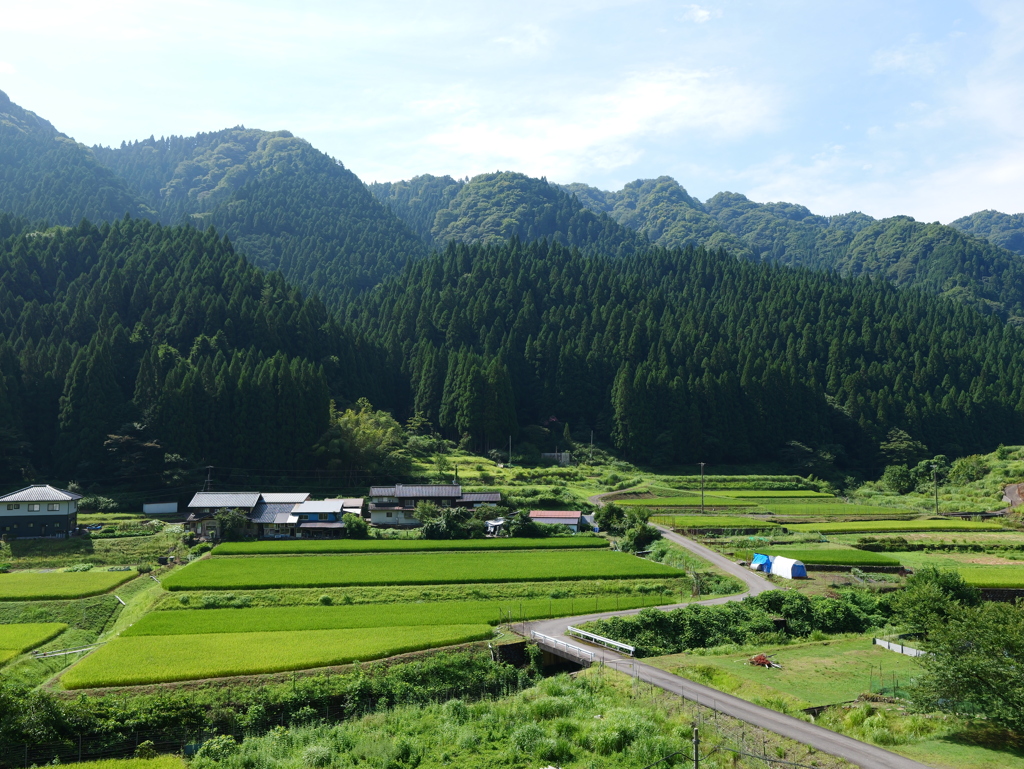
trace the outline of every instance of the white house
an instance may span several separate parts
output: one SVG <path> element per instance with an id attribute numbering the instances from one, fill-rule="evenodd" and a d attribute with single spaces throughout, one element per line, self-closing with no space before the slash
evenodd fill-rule
<path id="1" fill-rule="evenodd" d="M 46 485 L 33 485 L 0 497 L 0 534 L 6 537 L 33 538 L 43 537 L 66 538 L 77 530 L 78 501 L 83 495 Z"/>

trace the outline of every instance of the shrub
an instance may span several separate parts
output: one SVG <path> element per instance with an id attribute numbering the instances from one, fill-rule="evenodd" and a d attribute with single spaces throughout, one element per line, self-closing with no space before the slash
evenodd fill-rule
<path id="1" fill-rule="evenodd" d="M 886 467 L 881 480 L 884 487 L 897 494 L 904 495 L 914 490 L 916 486 L 913 476 L 907 465 L 890 465 Z"/>
<path id="2" fill-rule="evenodd" d="M 302 756 L 302 762 L 308 767 L 315 769 L 319 769 L 330 765 L 332 758 L 332 754 L 330 748 L 324 745 L 316 744 L 307 747 Z"/>
<path id="3" fill-rule="evenodd" d="M 148 564 L 139 564 L 135 569 L 141 574 L 145 574 L 150 573 L 153 569 L 152 565 Z"/>
<path id="4" fill-rule="evenodd" d="M 204 743 L 196 754 L 197 758 L 209 759 L 217 762 L 225 760 L 234 754 L 238 748 L 238 744 L 232 736 L 228 735 L 217 735 Z"/>
<path id="5" fill-rule="evenodd" d="M 321 605 L 328 606 L 332 605 L 333 601 L 330 595 L 324 594 L 319 597 L 318 602 Z"/>
<path id="6" fill-rule="evenodd" d="M 90 563 L 80 563 L 63 569 L 64 572 L 85 572 L 89 571 L 93 569 L 94 565 Z"/>

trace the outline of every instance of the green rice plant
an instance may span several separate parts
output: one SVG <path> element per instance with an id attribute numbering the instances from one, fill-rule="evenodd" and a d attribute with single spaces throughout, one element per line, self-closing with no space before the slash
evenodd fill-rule
<path id="1" fill-rule="evenodd" d="M 678 576 L 678 570 L 621 552 L 583 550 L 570 551 L 472 552 L 304 556 L 270 556 L 246 558 L 214 558 L 197 561 L 166 577 L 162 585 L 169 590 L 257 589 L 275 587 L 319 587 L 359 585 L 440 584 Z"/>
<path id="2" fill-rule="evenodd" d="M 0 665 L 2 665 L 21 654 L 22 652 L 16 649 L 6 649 L 0 648 Z"/>
<path id="3" fill-rule="evenodd" d="M 608 541 L 602 537 L 588 536 L 529 538 L 501 538 L 458 540 L 390 539 L 291 540 L 223 543 L 214 548 L 214 555 L 298 554 L 313 553 L 361 553 L 384 552 L 509 550 L 533 550 L 595 548 L 608 548 Z"/>
<path id="4" fill-rule="evenodd" d="M 1006 530 L 1001 525 L 994 523 L 953 520 L 872 520 L 866 521 L 832 522 L 821 523 L 793 524 L 788 525 L 789 530 L 797 532 L 819 532 L 825 534 L 831 533 L 908 532 L 953 531 L 975 532 L 980 531 L 1001 531 Z"/>
<path id="5" fill-rule="evenodd" d="M 150 612 L 123 633 L 122 637 L 149 635 L 189 635 L 294 630 L 315 630 L 405 626 L 467 624 L 496 624 L 507 622 L 652 606 L 680 601 L 680 593 L 668 591 L 657 595 L 614 594 L 575 598 L 539 598 L 498 601 L 491 600 L 445 601 L 399 604 L 368 604 L 348 606 L 303 606 L 244 609 L 205 609 Z"/>
<path id="6" fill-rule="evenodd" d="M 20 653 L 39 646 L 55 637 L 67 629 L 68 625 L 61 623 L 27 623 L 25 624 L 0 625 L 0 649 L 11 650 L 16 650 Z"/>
<path id="7" fill-rule="evenodd" d="M 988 588 L 1024 588 L 1024 565 L 965 565 L 957 569 L 968 583 L 977 587 Z"/>
<path id="8" fill-rule="evenodd" d="M 843 503 L 839 501 L 831 502 L 823 500 L 811 503 L 774 500 L 761 500 L 759 505 L 778 516 L 814 516 L 819 517 L 854 516 L 922 516 L 922 512 L 909 509 Z"/>
<path id="9" fill-rule="evenodd" d="M 769 499 L 794 498 L 794 499 L 809 498 L 834 499 L 833 495 L 822 492 L 808 490 L 776 491 L 746 490 L 716 490 L 716 496 L 737 498 L 739 499 L 746 498 Z"/>
<path id="10" fill-rule="evenodd" d="M 615 500 L 615 504 L 626 506 L 661 507 L 665 508 L 678 507 L 701 508 L 701 499 L 699 494 L 686 496 L 626 499 Z M 704 495 L 704 508 L 735 507 L 752 507 L 756 506 L 755 502 L 721 496 Z"/>
<path id="11" fill-rule="evenodd" d="M 154 758 L 109 759 L 85 762 L 79 762 L 74 764 L 75 769 L 184 769 L 188 766 L 182 757 L 174 755 L 161 755 Z"/>
<path id="12" fill-rule="evenodd" d="M 754 551 L 748 551 L 747 558 L 754 552 L 791 558 L 807 564 L 820 565 L 867 566 L 899 566 L 900 562 L 888 554 L 870 552 L 849 548 L 824 548 L 820 549 L 778 546 L 774 546 Z"/>
<path id="13" fill-rule="evenodd" d="M 119 572 L 96 571 L 82 572 L 19 572 L 0 575 L 0 601 L 21 600 L 55 600 L 71 598 L 80 598 L 105 593 L 117 586 L 138 576 L 135 570 Z"/>
<path id="14" fill-rule="evenodd" d="M 62 675 L 62 684 L 69 689 L 134 685 L 298 670 L 377 659 L 422 649 L 466 643 L 492 637 L 493 629 L 487 624 L 461 624 L 457 625 L 372 628 L 193 635 L 183 638 L 175 635 L 119 637 L 94 652 Z"/>
<path id="15" fill-rule="evenodd" d="M 721 529 L 774 529 L 781 528 L 779 524 L 764 521 L 757 519 L 734 516 L 657 515 L 650 518 L 650 523 L 659 524 L 676 528 L 692 530 Z"/>

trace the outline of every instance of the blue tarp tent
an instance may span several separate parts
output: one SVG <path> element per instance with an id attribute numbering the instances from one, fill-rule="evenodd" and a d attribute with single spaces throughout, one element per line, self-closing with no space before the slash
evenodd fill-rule
<path id="1" fill-rule="evenodd" d="M 771 573 L 771 557 L 767 555 L 755 553 L 750 563 L 750 569 L 767 573 Z"/>

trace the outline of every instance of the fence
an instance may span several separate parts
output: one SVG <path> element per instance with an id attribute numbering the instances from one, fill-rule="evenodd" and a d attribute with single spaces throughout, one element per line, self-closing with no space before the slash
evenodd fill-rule
<path id="1" fill-rule="evenodd" d="M 873 638 L 873 644 L 881 646 L 886 649 L 911 657 L 919 657 L 927 655 L 928 652 L 905 646 L 901 643 L 894 643 L 878 638 Z"/>
<path id="2" fill-rule="evenodd" d="M 579 629 L 570 625 L 566 631 L 567 635 L 578 638 L 581 640 L 625 653 L 629 656 L 635 656 L 635 647 L 615 641 L 611 639 Z"/>
<path id="3" fill-rule="evenodd" d="M 536 631 L 531 631 L 531 638 L 546 646 L 553 647 L 556 651 L 560 650 L 577 659 L 591 663 L 595 660 L 595 656 L 594 652 L 579 647 L 540 633 Z"/>

